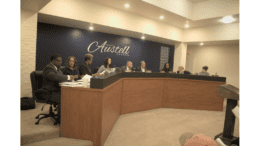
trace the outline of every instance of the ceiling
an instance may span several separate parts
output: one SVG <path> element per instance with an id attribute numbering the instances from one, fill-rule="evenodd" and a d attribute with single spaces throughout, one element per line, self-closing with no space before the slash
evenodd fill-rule
<path id="1" fill-rule="evenodd" d="M 223 23 L 219 21 L 224 17 L 218 17 L 207 19 L 198 20 L 194 21 L 179 15 L 166 10 L 151 4 L 145 2 L 141 0 L 92 0 L 88 0 L 94 2 L 114 8 L 131 13 L 152 19 L 158 21 L 182 28 L 185 28 L 185 25 L 188 21 L 189 25 L 189 29 L 191 28 L 204 27 L 223 24 Z M 235 17 L 235 21 L 231 23 L 238 23 L 239 21 L 239 14 L 233 15 L 234 19 Z M 197 2 L 196 3 L 204 1 L 210 1 L 208 0 L 188 0 L 193 2 L 193 3 Z M 130 6 L 129 8 L 125 8 L 124 6 L 127 2 Z M 158 18 L 162 15 L 164 16 L 164 20 L 162 20 Z M 221 0 L 224 1 L 231 1 L 229 0 Z"/>
<path id="2" fill-rule="evenodd" d="M 184 24 L 189 20 L 190 28 L 203 27 L 217 25 L 224 25 L 218 21 L 222 18 L 213 18 L 195 21 L 192 21 L 186 18 L 168 11 L 158 7 L 142 1 L 142 0 L 88 0 L 90 1 L 111 7 L 117 9 L 145 17 L 166 23 L 177 27 L 184 28 Z M 82 29 L 86 29 L 85 25 L 89 23 L 65 18 L 59 18 L 56 16 L 52 16 L 44 14 L 38 13 L 38 22 L 53 24 L 70 27 Z M 95 25 L 95 31 L 114 34 L 118 35 L 131 37 L 140 39 L 141 33 L 129 31 L 130 30 L 117 29 L 107 26 Z M 50 2 L 52 0 L 21 0 L 21 8 L 33 11 L 37 11 L 37 12 Z M 146 40 L 154 41 L 172 45 L 176 41 L 163 38 L 155 36 L 146 35 Z M 234 41 L 232 40 L 230 41 L 204 42 L 204 45 L 232 44 L 238 44 L 239 40 Z M 210 1 L 208 0 L 188 0 L 194 3 L 198 3 L 204 1 Z M 185 42 L 189 45 L 199 45 L 200 42 Z M 126 9 L 124 6 L 126 1 L 130 4 L 130 9 Z M 239 22 L 239 14 L 233 16 L 237 19 L 234 23 Z M 165 19 L 160 21 L 159 16 L 163 14 Z M 170 17 L 172 19 L 166 19 Z M 221 1 L 227 1 L 223 0 Z"/>
<path id="3" fill-rule="evenodd" d="M 36 12 L 40 11 L 44 6 L 48 4 L 51 0 L 21 0 L 21 8 L 24 9 Z"/>
<path id="4" fill-rule="evenodd" d="M 187 0 L 193 3 L 204 2 L 205 1 L 209 1 L 207 0 Z"/>

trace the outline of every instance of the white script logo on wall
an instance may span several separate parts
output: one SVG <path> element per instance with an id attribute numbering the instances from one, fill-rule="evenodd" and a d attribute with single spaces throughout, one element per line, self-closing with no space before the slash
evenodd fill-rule
<path id="1" fill-rule="evenodd" d="M 98 46 L 98 41 L 95 41 L 91 43 L 88 47 L 88 51 L 89 53 L 93 53 L 99 50 L 99 48 L 101 53 L 105 52 L 116 53 L 116 55 L 127 56 L 129 56 L 129 52 L 128 52 L 130 48 L 130 46 L 126 46 L 123 48 L 118 47 L 120 46 L 115 47 L 117 46 L 107 44 L 107 41 L 105 41 L 102 45 Z"/>

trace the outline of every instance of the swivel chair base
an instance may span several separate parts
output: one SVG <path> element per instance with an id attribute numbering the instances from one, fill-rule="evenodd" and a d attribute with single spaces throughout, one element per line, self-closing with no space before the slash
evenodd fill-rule
<path id="1" fill-rule="evenodd" d="M 56 124 L 60 123 L 60 115 L 58 114 L 54 114 L 53 110 L 52 112 L 53 109 L 51 104 L 49 111 L 49 114 L 40 114 L 34 118 L 38 119 L 38 121 L 34 123 L 37 125 L 38 125 L 41 119 L 51 117 L 55 119 L 54 125 L 58 125 Z M 43 117 L 39 118 L 40 115 L 43 115 Z"/>

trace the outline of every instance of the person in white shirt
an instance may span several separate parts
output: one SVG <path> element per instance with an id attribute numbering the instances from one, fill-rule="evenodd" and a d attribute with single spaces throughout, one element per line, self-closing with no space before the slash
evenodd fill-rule
<path id="1" fill-rule="evenodd" d="M 108 57 L 106 59 L 105 57 L 104 65 L 101 66 L 97 72 L 97 73 L 101 73 L 106 70 L 110 72 L 112 71 L 111 64 L 111 59 L 112 58 Z"/>
<path id="2" fill-rule="evenodd" d="M 132 72 L 133 68 L 132 70 L 133 64 L 131 61 L 127 61 L 126 66 L 122 66 L 121 69 L 122 72 L 125 72 L 125 70 L 131 70 Z"/>
<path id="3" fill-rule="evenodd" d="M 147 71 L 146 64 L 144 61 L 139 62 L 141 63 L 139 67 L 136 68 L 136 71 L 142 72 L 146 72 Z"/>

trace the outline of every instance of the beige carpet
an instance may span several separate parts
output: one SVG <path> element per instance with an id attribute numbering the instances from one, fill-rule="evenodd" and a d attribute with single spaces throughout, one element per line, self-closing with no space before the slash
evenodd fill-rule
<path id="1" fill-rule="evenodd" d="M 219 112 L 196 110 L 170 109 L 171 108 L 161 108 L 152 110 L 134 113 L 129 114 L 121 115 L 111 132 L 104 145 L 105 146 L 180 146 L 179 141 L 179 136 L 185 132 L 189 132 L 200 133 L 212 138 L 223 131 L 224 122 L 225 114 L 225 109 L 223 112 Z M 27 111 L 21 111 L 21 144 L 26 144 L 23 146 L 44 145 L 52 145 L 52 146 L 65 144 L 70 145 L 67 141 L 71 142 L 71 145 L 80 145 L 83 143 L 75 144 L 76 140 L 72 140 L 63 138 L 57 138 L 58 136 L 59 126 L 55 126 L 50 118 L 42 120 L 39 125 L 34 125 L 35 120 L 35 115 L 40 112 L 41 106 L 38 105 L 36 109 Z M 238 121 L 236 121 L 234 136 L 238 136 L 239 132 Z M 86 141 L 85 145 L 93 145 L 88 141 Z M 48 138 L 54 138 L 50 140 L 44 140 Z M 83 142 L 85 141 L 77 141 L 78 142 Z M 33 138 L 34 136 L 39 138 Z M 32 142 L 37 141 L 39 142 Z"/>

